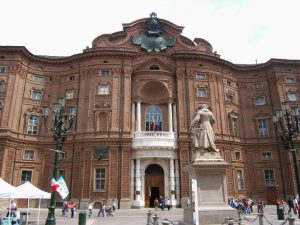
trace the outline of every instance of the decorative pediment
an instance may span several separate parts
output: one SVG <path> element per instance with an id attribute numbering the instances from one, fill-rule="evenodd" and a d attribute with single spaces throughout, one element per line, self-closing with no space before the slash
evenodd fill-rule
<path id="1" fill-rule="evenodd" d="M 175 68 L 172 68 L 168 65 L 162 61 L 158 58 L 150 58 L 148 59 L 147 59 L 137 67 L 136 67 L 134 71 L 165 71 L 169 72 L 173 74 L 175 72 L 174 69 Z"/>

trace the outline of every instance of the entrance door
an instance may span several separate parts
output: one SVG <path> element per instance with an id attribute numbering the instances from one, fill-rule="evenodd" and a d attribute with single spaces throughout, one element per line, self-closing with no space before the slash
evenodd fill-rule
<path id="1" fill-rule="evenodd" d="M 277 196 L 276 189 L 275 185 L 273 188 L 273 186 L 269 186 L 268 188 L 267 186 L 267 203 L 270 204 L 276 204 Z"/>
<path id="2" fill-rule="evenodd" d="M 145 207 L 153 207 L 155 198 L 159 199 L 159 196 L 163 196 L 165 195 L 164 190 L 164 174 L 163 170 L 160 166 L 156 164 L 153 164 L 148 166 L 145 172 Z"/>

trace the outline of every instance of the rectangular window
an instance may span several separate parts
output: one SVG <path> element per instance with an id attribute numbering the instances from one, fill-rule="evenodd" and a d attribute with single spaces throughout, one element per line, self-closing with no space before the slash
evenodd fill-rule
<path id="1" fill-rule="evenodd" d="M 291 101 L 297 101 L 297 94 L 293 92 L 289 92 L 288 95 L 288 100 Z"/>
<path id="2" fill-rule="evenodd" d="M 294 84 L 295 82 L 295 78 L 287 77 L 289 78 L 285 78 L 287 79 L 285 80 L 287 84 Z"/>
<path id="3" fill-rule="evenodd" d="M 68 81 L 72 81 L 75 80 L 75 76 L 73 75 L 69 75 L 68 77 Z"/>
<path id="4" fill-rule="evenodd" d="M 95 190 L 105 190 L 105 169 L 103 168 L 96 168 L 95 171 Z"/>
<path id="5" fill-rule="evenodd" d="M 275 186 L 275 180 L 274 171 L 272 170 L 265 170 L 264 173 L 265 180 L 266 186 Z"/>
<path id="6" fill-rule="evenodd" d="M 32 171 L 24 170 L 22 170 L 21 177 L 21 184 L 22 184 L 28 181 L 31 182 L 32 176 Z"/>
<path id="7" fill-rule="evenodd" d="M 66 159 L 66 152 L 59 152 L 58 155 L 58 160 L 62 160 Z"/>
<path id="8" fill-rule="evenodd" d="M 235 158 L 236 160 L 240 160 L 241 158 L 241 153 L 239 152 L 235 152 Z"/>
<path id="9" fill-rule="evenodd" d="M 197 73 L 196 75 L 196 79 L 201 80 L 207 79 L 206 78 L 206 74 L 204 73 Z"/>
<path id="10" fill-rule="evenodd" d="M 197 97 L 206 98 L 207 96 L 207 94 L 206 89 L 202 88 L 200 88 L 199 90 L 198 88 Z"/>
<path id="11" fill-rule="evenodd" d="M 295 114 L 295 119 L 297 127 L 297 131 L 299 134 L 300 128 L 300 108 L 298 107 L 299 108 L 295 108 L 293 109 Z"/>
<path id="12" fill-rule="evenodd" d="M 33 81 L 37 82 L 38 83 L 44 83 L 44 77 L 38 76 L 33 76 Z"/>
<path id="13" fill-rule="evenodd" d="M 255 89 L 258 89 L 263 88 L 263 83 L 259 82 L 257 83 L 255 83 L 251 86 Z"/>
<path id="14" fill-rule="evenodd" d="M 32 150 L 25 150 L 24 154 L 23 159 L 29 160 L 33 160 L 34 158 L 34 151 Z"/>
<path id="15" fill-rule="evenodd" d="M 35 100 L 41 100 L 43 97 L 43 92 L 39 91 L 32 91 L 32 95 L 31 98 Z"/>
<path id="16" fill-rule="evenodd" d="M 5 90 L 5 83 L 4 82 L 0 82 L 0 92 L 4 92 Z"/>
<path id="17" fill-rule="evenodd" d="M 0 73 L 5 73 L 6 71 L 6 67 L 4 66 L 0 66 Z"/>
<path id="18" fill-rule="evenodd" d="M 74 96 L 74 92 L 72 89 L 71 91 L 67 91 L 65 94 L 66 101 L 67 100 L 69 100 L 73 98 Z"/>
<path id="19" fill-rule="evenodd" d="M 268 131 L 267 120 L 265 119 L 259 119 L 258 121 L 259 137 L 267 137 L 269 136 Z"/>
<path id="20" fill-rule="evenodd" d="M 234 101 L 234 96 L 229 94 L 227 94 L 226 96 L 227 100 L 226 98 L 227 102 L 233 103 Z"/>
<path id="21" fill-rule="evenodd" d="M 265 105 L 265 97 L 255 97 L 254 100 L 255 105 Z"/>
<path id="22" fill-rule="evenodd" d="M 101 70 L 100 72 L 100 76 L 105 77 L 110 76 L 110 71 L 108 70 Z"/>
<path id="23" fill-rule="evenodd" d="M 108 95 L 109 93 L 109 86 L 107 85 L 100 85 L 98 88 L 98 94 L 101 95 Z"/>
<path id="24" fill-rule="evenodd" d="M 237 136 L 238 134 L 238 123 L 237 118 L 233 118 L 232 121 L 232 128 L 233 136 Z"/>
<path id="25" fill-rule="evenodd" d="M 243 171 L 241 170 L 237 170 L 237 177 L 238 191 L 240 191 L 244 190 L 244 184 L 243 175 Z"/>
<path id="26" fill-rule="evenodd" d="M 28 134 L 36 135 L 38 131 L 39 121 L 39 117 L 37 116 L 30 116 L 28 120 L 27 133 Z"/>
<path id="27" fill-rule="evenodd" d="M 261 159 L 264 160 L 271 160 L 272 159 L 271 152 L 262 152 Z"/>

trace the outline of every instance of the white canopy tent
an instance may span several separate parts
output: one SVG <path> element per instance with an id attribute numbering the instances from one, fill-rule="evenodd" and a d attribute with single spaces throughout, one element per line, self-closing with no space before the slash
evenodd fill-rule
<path id="1" fill-rule="evenodd" d="M 29 203 L 29 199 L 39 199 L 39 203 L 38 220 L 38 225 L 39 223 L 40 211 L 40 207 L 41 199 L 49 199 L 51 198 L 51 194 L 40 189 L 36 187 L 29 182 L 27 182 L 15 188 L 13 195 L 13 198 L 26 199 L 28 199 L 27 215 L 26 220 L 26 224 L 28 224 L 28 213 Z"/>
<path id="2" fill-rule="evenodd" d="M 27 214 L 28 215 L 29 201 L 29 199 L 39 199 L 38 223 L 39 225 L 40 208 L 40 204 L 42 199 L 49 199 L 51 198 L 51 194 L 42 190 L 41 190 L 33 185 L 29 182 L 27 182 L 17 187 L 15 187 L 6 182 L 1 178 L 0 179 L 0 199 L 28 199 Z M 28 217 L 27 215 L 26 220 L 26 224 L 28 224 Z"/>
<path id="3" fill-rule="evenodd" d="M 0 179 L 0 199 L 8 199 L 12 198 L 13 194 L 15 190 L 15 187 L 11 185 L 5 181 L 1 178 Z"/>

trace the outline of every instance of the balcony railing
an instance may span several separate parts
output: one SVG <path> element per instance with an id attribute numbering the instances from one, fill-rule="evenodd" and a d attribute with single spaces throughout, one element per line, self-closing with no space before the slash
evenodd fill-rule
<path id="1" fill-rule="evenodd" d="M 176 149 L 177 147 L 177 133 L 172 132 L 168 132 L 154 131 L 156 132 L 150 131 L 138 131 L 133 133 L 133 142 L 132 146 L 134 149 L 145 148 L 169 148 Z"/>

